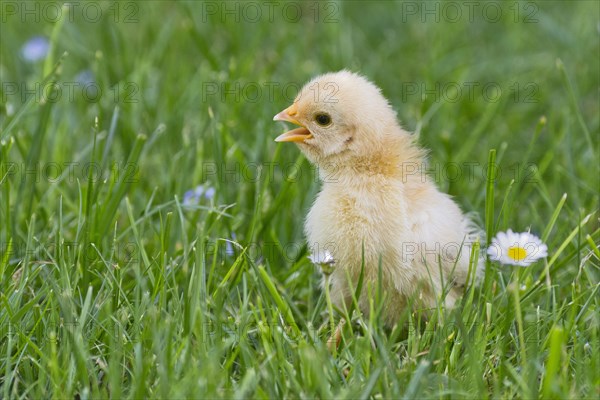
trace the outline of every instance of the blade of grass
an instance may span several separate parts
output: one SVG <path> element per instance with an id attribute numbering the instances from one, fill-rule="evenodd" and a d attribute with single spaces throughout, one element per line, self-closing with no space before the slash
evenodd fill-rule
<path id="1" fill-rule="evenodd" d="M 295 321 L 291 310 L 289 306 L 287 305 L 279 294 L 277 289 L 275 285 L 268 274 L 263 266 L 258 266 L 258 270 L 261 280 L 265 286 L 275 302 L 279 311 L 282 315 L 284 319 L 294 331 L 294 332 L 299 338 L 300 332 Z"/>
<path id="2" fill-rule="evenodd" d="M 549 222 L 544 231 L 541 238 L 542 242 L 546 242 L 560 214 L 560 212 L 566 201 L 567 197 L 567 193 L 564 193 L 556 207 L 549 221 Z"/>
<path id="3" fill-rule="evenodd" d="M 591 136 L 590 132 L 585 122 L 579 106 L 577 100 L 572 83 L 567 72 L 564 64 L 561 59 L 556 59 L 556 66 L 559 70 L 566 86 L 568 91 L 570 100 L 578 122 L 583 132 L 588 143 L 588 147 L 590 151 L 595 152 L 596 147 L 593 142 Z"/>

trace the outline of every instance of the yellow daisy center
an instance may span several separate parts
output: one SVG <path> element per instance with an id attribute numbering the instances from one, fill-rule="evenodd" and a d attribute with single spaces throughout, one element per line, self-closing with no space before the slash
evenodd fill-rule
<path id="1" fill-rule="evenodd" d="M 527 251 L 523 248 L 518 246 L 513 246 L 515 247 L 509 247 L 508 250 L 508 256 L 512 259 L 516 261 L 519 261 L 524 260 L 527 255 Z"/>

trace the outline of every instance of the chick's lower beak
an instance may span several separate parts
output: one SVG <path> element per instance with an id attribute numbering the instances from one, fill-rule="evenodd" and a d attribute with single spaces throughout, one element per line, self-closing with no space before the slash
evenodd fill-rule
<path id="1" fill-rule="evenodd" d="M 301 142 L 312 137 L 312 135 L 309 130 L 305 127 L 298 121 L 294 117 L 297 113 L 294 105 L 293 105 L 274 116 L 273 121 L 284 121 L 293 123 L 300 126 L 300 128 L 297 128 L 282 134 L 275 139 L 276 142 Z"/>

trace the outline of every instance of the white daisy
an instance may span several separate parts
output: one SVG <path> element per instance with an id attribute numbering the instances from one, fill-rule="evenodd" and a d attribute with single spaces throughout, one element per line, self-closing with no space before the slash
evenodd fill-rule
<path id="1" fill-rule="evenodd" d="M 325 251 L 320 251 L 315 254 L 308 255 L 308 257 L 312 263 L 321 267 L 321 268 L 326 275 L 332 274 L 334 268 L 335 262 L 332 254 L 327 250 L 323 250 Z"/>
<path id="2" fill-rule="evenodd" d="M 503 264 L 508 264 L 526 267 L 541 258 L 547 257 L 548 253 L 547 245 L 542 242 L 538 237 L 528 232 L 516 233 L 509 229 L 507 232 L 500 232 L 493 238 L 491 243 L 487 250 L 487 254 L 489 255 L 491 260 L 498 261 Z"/>

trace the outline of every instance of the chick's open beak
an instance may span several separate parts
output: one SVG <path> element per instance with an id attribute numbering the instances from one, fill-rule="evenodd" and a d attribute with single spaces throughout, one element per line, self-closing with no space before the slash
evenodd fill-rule
<path id="1" fill-rule="evenodd" d="M 294 117 L 297 113 L 294 104 L 288 108 L 275 115 L 273 119 L 275 121 L 283 121 L 290 122 L 296 125 L 299 125 L 300 127 L 287 132 L 282 134 L 275 139 L 276 142 L 301 142 L 312 137 L 312 135 L 309 130 L 305 127 L 298 121 Z"/>

